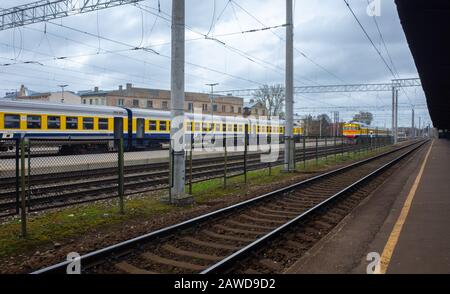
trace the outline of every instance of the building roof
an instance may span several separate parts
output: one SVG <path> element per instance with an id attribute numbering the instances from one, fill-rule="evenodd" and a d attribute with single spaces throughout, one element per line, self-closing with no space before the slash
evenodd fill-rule
<path id="1" fill-rule="evenodd" d="M 244 106 L 243 107 L 248 109 L 256 107 L 256 106 L 261 103 L 258 101 L 251 101 L 249 102 L 244 103 Z"/>
<path id="2" fill-rule="evenodd" d="M 80 90 L 82 91 L 78 91 L 77 94 L 78 95 L 81 97 L 98 96 L 104 96 L 113 91 L 101 90 Z"/>

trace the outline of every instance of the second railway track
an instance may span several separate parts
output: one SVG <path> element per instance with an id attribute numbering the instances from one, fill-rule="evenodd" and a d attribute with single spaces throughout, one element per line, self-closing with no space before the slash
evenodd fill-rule
<path id="1" fill-rule="evenodd" d="M 63 173 L 55 173 L 39 175 L 31 175 L 26 181 L 27 206 L 37 210 L 60 207 L 68 205 L 112 198 L 117 197 L 117 168 L 102 168 L 92 170 Z M 124 183 L 125 195 L 132 195 L 165 188 L 167 187 L 169 173 L 167 169 L 167 163 L 156 163 L 144 165 L 127 166 L 125 170 Z M 224 161 L 222 156 L 217 158 L 199 159 L 193 160 L 192 178 L 194 183 L 224 176 Z M 334 147 L 319 147 L 316 154 L 316 148 L 308 148 L 297 153 L 296 161 L 306 160 L 327 155 L 355 150 L 359 146 L 345 145 Z M 7 179 L 0 184 L 0 188 L 5 188 L 0 193 L 0 212 L 14 209 L 16 205 L 16 192 L 12 185 L 16 183 L 14 178 Z M 243 155 L 233 155 L 228 158 L 227 171 L 229 176 L 243 173 Z M 247 171 L 269 167 L 267 163 L 261 163 L 259 154 L 249 154 L 247 161 Z M 278 161 L 271 164 L 274 166 L 282 163 L 283 159 L 282 153 Z M 189 172 L 187 169 L 186 174 L 188 179 Z"/>
<path id="2" fill-rule="evenodd" d="M 373 178 L 418 149 L 427 142 L 414 143 L 338 169 L 261 196 L 136 238 L 81 256 L 81 264 L 84 273 L 208 273 L 233 271 L 246 273 L 269 272 L 278 272 L 282 270 L 276 262 L 262 257 L 250 262 L 249 266 L 238 263 L 257 255 L 270 241 L 274 241 L 291 228 L 302 222 L 311 221 L 311 216 L 332 203 L 339 203 L 341 198 L 355 204 L 357 199 L 343 197 L 346 193 L 360 189 Z M 49 273 L 64 272 L 68 262 L 64 262 L 38 271 L 35 273 Z M 340 214 L 346 214 L 345 206 L 337 205 L 325 218 L 338 220 Z M 304 242 L 313 241 L 314 237 L 304 230 L 296 234 L 297 238 L 303 238 Z M 316 226 L 329 229 L 333 221 L 328 222 L 318 219 L 313 219 Z M 283 244 L 297 245 L 301 249 L 305 244 L 294 240 L 284 240 Z M 286 249 L 280 248 L 277 254 L 290 255 Z"/>

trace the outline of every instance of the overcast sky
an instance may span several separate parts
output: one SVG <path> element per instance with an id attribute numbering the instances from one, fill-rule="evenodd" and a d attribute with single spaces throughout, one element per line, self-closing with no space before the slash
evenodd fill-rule
<path id="1" fill-rule="evenodd" d="M 128 82 L 140 87 L 170 89 L 170 24 L 171 0 L 160 0 L 160 12 L 158 8 L 158 0 L 141 1 L 139 6 L 128 5 L 36 24 L 0 32 L 0 64 L 12 64 L 7 66 L 0 66 L 0 96 L 6 91 L 17 89 L 22 84 L 35 91 L 57 91 L 60 84 L 68 84 L 67 89 L 73 91 L 92 89 L 96 86 L 106 90 L 115 89 Z M 283 27 L 249 33 L 238 33 L 244 31 L 280 26 L 285 23 L 285 0 L 186 0 L 186 91 L 210 91 L 205 84 L 215 82 L 220 83 L 216 90 L 256 88 L 263 84 L 284 84 L 285 31 Z M 367 39 L 348 9 L 343 0 L 296 0 L 294 17 L 295 29 L 295 86 L 332 84 L 389 82 L 393 77 Z M 391 67 L 396 69 L 401 78 L 418 77 L 417 71 L 402 29 L 394 2 L 390 0 L 381 0 L 381 16 L 376 18 L 394 65 L 393 67 L 383 46 L 373 19 L 366 14 L 367 0 L 349 0 L 350 5 Z M 341 119 L 348 121 L 357 110 L 369 110 L 375 114 L 375 124 L 381 127 L 390 125 L 390 112 L 391 94 L 387 92 L 375 93 L 327 94 L 307 94 L 295 97 L 295 111 L 299 114 L 331 113 L 334 107 L 341 112 Z M 422 122 L 430 122 L 422 88 L 412 88 L 400 93 L 400 126 L 409 126 L 411 119 L 411 104 L 416 105 L 417 116 L 422 116 Z M 29 0 L 1 0 L 0 5 L 2 9 L 33 2 Z M 302 56 L 300 52 L 305 53 L 313 62 Z M 132 50 L 135 46 L 146 50 Z M 205 39 L 204 34 L 215 40 Z"/>

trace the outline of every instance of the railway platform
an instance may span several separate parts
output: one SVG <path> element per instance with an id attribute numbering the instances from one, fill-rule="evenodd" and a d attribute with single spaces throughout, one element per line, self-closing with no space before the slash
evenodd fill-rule
<path id="1" fill-rule="evenodd" d="M 440 139 L 428 145 L 415 156 L 400 166 L 397 171 L 350 214 L 336 228 L 286 271 L 286 273 L 385 273 L 389 274 L 406 273 L 450 273 L 450 185 L 448 178 L 450 171 L 450 140 Z M 380 261 L 378 270 L 372 266 Z"/>

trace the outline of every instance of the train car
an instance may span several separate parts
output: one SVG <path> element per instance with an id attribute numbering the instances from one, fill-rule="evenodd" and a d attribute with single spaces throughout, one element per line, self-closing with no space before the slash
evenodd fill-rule
<path id="1" fill-rule="evenodd" d="M 146 109 L 138 109 L 117 107 L 52 103 L 10 100 L 2 99 L 0 103 L 0 139 L 5 138 L 62 139 L 75 141 L 61 147 L 61 153 L 79 154 L 91 152 L 107 151 L 112 148 L 111 142 L 114 137 L 114 128 L 117 122 L 123 126 L 123 135 L 127 150 L 136 150 L 158 148 L 170 141 L 170 112 Z M 185 117 L 185 130 L 187 136 L 199 135 L 203 136 L 216 133 L 224 134 L 230 137 L 234 137 L 236 142 L 244 137 L 246 132 L 257 139 L 258 145 L 260 141 L 267 142 L 267 137 L 271 135 L 279 136 L 279 141 L 283 142 L 285 129 L 283 120 L 275 122 L 250 118 L 217 116 L 187 113 Z M 0 150 L 13 149 L 12 142 L 7 143 L 4 139 L 0 144 Z M 302 129 L 298 126 L 294 126 L 294 136 L 302 136 Z M 80 143 L 75 143 L 77 138 Z M 105 142 L 99 142 L 105 138 Z"/>
<path id="2" fill-rule="evenodd" d="M 19 138 L 24 138 L 45 139 L 50 141 L 52 139 L 75 139 L 84 140 L 83 144 L 72 144 L 63 146 L 61 153 L 86 153 L 94 151 L 105 151 L 111 147 L 107 142 L 99 143 L 98 141 L 102 139 L 112 139 L 114 132 L 114 118 L 122 118 L 125 122 L 128 118 L 126 109 L 116 107 L 93 107 L 86 105 L 74 105 L 58 103 L 50 103 L 1 99 L 0 102 L 0 139 Z M 11 142 L 7 143 L 5 139 L 0 147 L 3 150 L 12 149 Z"/>
<path id="3" fill-rule="evenodd" d="M 344 136 L 350 139 L 366 138 L 387 136 L 388 134 L 387 130 L 382 128 L 377 128 L 371 127 L 362 123 L 356 122 L 350 122 L 343 125 L 343 136 Z"/>

